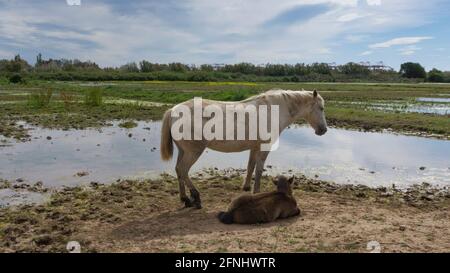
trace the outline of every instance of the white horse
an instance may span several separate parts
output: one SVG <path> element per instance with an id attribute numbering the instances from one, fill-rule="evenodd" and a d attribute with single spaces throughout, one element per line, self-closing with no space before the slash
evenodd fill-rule
<path id="1" fill-rule="evenodd" d="M 270 151 L 260 149 L 261 145 L 268 142 L 259 138 L 255 140 L 246 139 L 242 140 L 229 140 L 225 139 L 221 140 L 214 139 L 209 141 L 203 137 L 199 140 L 184 140 L 186 139 L 177 140 L 173 139 L 171 129 L 173 123 L 180 117 L 173 117 L 172 112 L 180 106 L 191 109 L 194 113 L 194 100 L 191 100 L 181 103 L 168 110 L 164 115 L 162 122 L 161 141 L 161 156 L 163 160 L 167 160 L 171 159 L 173 152 L 173 141 L 178 148 L 178 156 L 176 166 L 176 171 L 179 184 L 180 198 L 187 208 L 193 206 L 197 208 L 201 208 L 200 194 L 194 186 L 188 175 L 190 169 L 206 148 L 222 152 L 238 152 L 250 150 L 246 179 L 243 185 L 243 191 L 249 191 L 251 187 L 251 181 L 253 172 L 255 171 L 255 179 L 253 192 L 257 194 L 260 190 L 260 180 L 263 170 L 265 161 Z M 295 121 L 299 119 L 304 119 L 312 126 L 318 136 L 325 134 L 327 130 L 327 126 L 324 113 L 324 99 L 315 91 L 271 90 L 238 102 L 227 102 L 207 100 L 203 100 L 201 105 L 203 109 L 209 105 L 213 105 L 221 109 L 225 112 L 227 105 L 231 105 L 240 104 L 244 106 L 250 105 L 259 106 L 264 105 L 268 107 L 275 105 L 279 105 L 279 133 Z M 187 185 L 190 191 L 192 199 L 189 199 L 186 194 L 185 185 Z M 250 131 L 246 122 L 246 137 Z M 209 120 L 203 117 L 203 125 Z M 236 128 L 226 128 L 225 131 L 231 129 Z"/>

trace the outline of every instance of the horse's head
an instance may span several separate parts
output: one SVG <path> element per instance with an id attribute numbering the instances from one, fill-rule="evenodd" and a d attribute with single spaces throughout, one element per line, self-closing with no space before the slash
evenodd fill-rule
<path id="1" fill-rule="evenodd" d="M 272 181 L 277 187 L 277 191 L 285 193 L 289 195 L 292 195 L 292 190 L 291 186 L 293 181 L 294 181 L 294 177 L 293 176 L 290 178 L 289 179 L 282 175 L 280 175 L 272 179 Z"/>
<path id="2" fill-rule="evenodd" d="M 324 107 L 324 101 L 322 97 L 320 96 L 316 90 L 315 89 L 312 93 L 312 99 L 309 104 L 309 108 L 307 113 L 306 114 L 305 118 L 308 123 L 314 128 L 316 135 L 320 135 L 318 136 L 324 135 L 327 131 L 327 123 L 325 118 Z"/>

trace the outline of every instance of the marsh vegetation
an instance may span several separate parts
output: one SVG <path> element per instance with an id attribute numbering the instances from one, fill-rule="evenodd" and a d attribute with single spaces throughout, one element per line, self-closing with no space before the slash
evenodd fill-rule
<path id="1" fill-rule="evenodd" d="M 418 84 L 301 83 L 132 81 L 112 82 L 49 82 L 29 80 L 14 85 L 2 80 L 0 87 L 0 151 L 4 152 L 0 172 L 0 197 L 13 194 L 20 196 L 0 210 L 0 251 L 64 251 L 68 240 L 78 240 L 82 245 L 82 251 L 347 251 L 366 251 L 366 241 L 382 238 L 383 251 L 447 251 L 450 243 L 445 240 L 449 217 L 448 170 L 450 163 L 446 157 L 450 135 L 450 119 L 448 113 L 437 112 L 447 107 L 450 96 L 450 85 Z M 308 139 L 309 128 L 295 126 L 286 132 L 283 156 L 273 155 L 273 162 L 268 162 L 266 174 L 299 172 L 293 192 L 303 213 L 300 218 L 264 225 L 238 227 L 221 225 L 214 216 L 241 193 L 242 174 L 238 165 L 232 170 L 218 170 L 238 162 L 245 162 L 241 155 L 224 158 L 208 152 L 196 172 L 206 167 L 212 168 L 194 177 L 194 182 L 202 192 L 204 207 L 201 211 L 181 210 L 176 179 L 171 174 L 149 178 L 144 171 L 159 170 L 151 174 L 174 168 L 161 165 L 158 148 L 158 122 L 165 110 L 172 105 L 195 96 L 211 99 L 230 101 L 240 100 L 273 88 L 297 90 L 317 88 L 325 99 L 327 120 L 334 128 L 327 133 L 337 145 L 334 150 L 315 139 Z M 309 155 L 322 155 L 315 148 L 329 151 L 329 161 Z M 269 177 L 263 177 L 263 191 L 271 190 Z M 411 107 L 426 107 L 429 112 L 407 111 Z M 390 133 L 413 134 L 423 137 L 396 136 Z M 300 137 L 306 141 L 303 146 L 293 146 Z M 22 204 L 29 197 L 38 203 L 33 205 Z M 381 131 L 376 134 L 346 130 L 351 128 L 361 131 Z M 289 238 L 279 236 L 280 232 L 290 234 Z M 80 166 L 78 162 L 87 162 L 88 167 Z M 300 149 L 312 153 L 297 153 Z M 197 225 L 187 225 L 194 219 Z M 428 139 L 424 137 L 440 138 L 444 140 Z M 48 174 L 38 178 L 37 173 Z"/>

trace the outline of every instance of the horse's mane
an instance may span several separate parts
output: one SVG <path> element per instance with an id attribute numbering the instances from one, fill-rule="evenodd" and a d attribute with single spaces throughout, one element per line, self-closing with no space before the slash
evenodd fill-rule
<path id="1" fill-rule="evenodd" d="M 250 97 L 241 102 L 245 102 L 267 98 L 284 99 L 288 101 L 297 101 L 302 100 L 306 98 L 310 98 L 311 94 L 311 92 L 310 91 L 306 91 L 302 89 L 301 91 L 286 90 L 280 89 L 272 89 L 267 91 Z"/>

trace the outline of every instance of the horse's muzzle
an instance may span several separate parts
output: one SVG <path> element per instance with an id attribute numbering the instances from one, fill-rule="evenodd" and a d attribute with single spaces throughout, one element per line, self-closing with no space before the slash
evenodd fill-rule
<path id="1" fill-rule="evenodd" d="M 316 130 L 315 129 L 315 134 L 319 136 L 320 136 L 324 135 L 327 131 L 327 128 L 325 127 L 321 128 L 320 128 Z"/>

